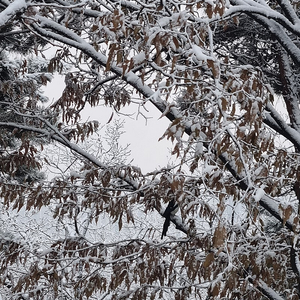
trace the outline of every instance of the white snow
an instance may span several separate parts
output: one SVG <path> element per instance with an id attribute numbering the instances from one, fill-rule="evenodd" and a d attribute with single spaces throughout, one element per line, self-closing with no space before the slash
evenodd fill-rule
<path id="1" fill-rule="evenodd" d="M 207 54 L 204 54 L 202 50 L 199 46 L 195 45 L 192 45 L 192 49 L 194 54 L 196 57 L 198 61 L 207 61 L 207 59 L 212 59 L 211 57 L 206 55 Z"/>
<path id="2" fill-rule="evenodd" d="M 146 58 L 145 54 L 144 52 L 140 52 L 140 53 L 134 56 L 132 57 L 134 58 L 132 58 L 135 64 L 138 64 L 143 62 Z"/>
<path id="3" fill-rule="evenodd" d="M 170 17 L 165 17 L 161 18 L 158 22 L 158 24 L 162 27 L 163 27 L 169 24 L 170 20 Z"/>
<path id="4" fill-rule="evenodd" d="M 14 15 L 21 10 L 26 8 L 27 6 L 27 4 L 25 0 L 17 0 L 15 1 L 14 1 L 5 9 L 0 13 L 0 27 L 6 24 L 11 18 Z"/>
<path id="5" fill-rule="evenodd" d="M 278 300 L 285 300 L 280 296 L 264 282 L 265 281 L 259 280 L 259 284 L 264 291 L 272 298 L 269 299 Z"/>
<path id="6" fill-rule="evenodd" d="M 255 202 L 259 202 L 263 196 L 264 196 L 265 192 L 263 188 L 259 188 L 257 189 L 256 189 L 255 193 L 253 197 L 254 197 Z"/>
<path id="7" fill-rule="evenodd" d="M 195 155 L 198 156 L 202 154 L 203 152 L 203 141 L 202 143 L 201 141 L 197 143 L 195 150 Z"/>

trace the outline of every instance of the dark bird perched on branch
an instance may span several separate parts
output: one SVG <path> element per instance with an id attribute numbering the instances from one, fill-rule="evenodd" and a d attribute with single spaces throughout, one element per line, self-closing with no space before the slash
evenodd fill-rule
<path id="1" fill-rule="evenodd" d="M 172 199 L 169 203 L 163 214 L 163 217 L 165 217 L 165 221 L 163 227 L 162 236 L 161 234 L 161 238 L 162 240 L 165 235 L 166 237 L 166 234 L 170 225 L 170 220 L 171 216 L 173 216 L 177 213 L 178 209 L 179 208 L 177 203 L 176 203 L 174 199 Z"/>

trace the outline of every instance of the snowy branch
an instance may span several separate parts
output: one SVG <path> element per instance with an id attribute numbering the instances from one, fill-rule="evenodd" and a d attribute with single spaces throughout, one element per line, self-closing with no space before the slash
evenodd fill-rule
<path id="1" fill-rule="evenodd" d="M 19 13 L 23 11 L 28 7 L 28 3 L 24 0 L 16 0 L 9 4 L 10 5 L 1 12 L 0 13 L 0 27 L 2 27 Z"/>
<path id="2" fill-rule="evenodd" d="M 77 48 L 93 59 L 99 64 L 105 67 L 108 61 L 107 57 L 101 53 L 96 51 L 94 47 L 87 43 L 85 40 L 69 29 L 46 18 L 41 16 L 36 16 L 37 20 L 36 24 L 32 24 L 34 30 L 39 34 L 49 39 L 53 39 L 62 43 Z M 161 112 L 164 113 L 167 106 L 160 97 L 156 97 L 154 92 L 150 87 L 143 83 L 140 77 L 131 71 L 124 74 L 122 68 L 118 67 L 113 61 L 109 70 L 117 75 L 137 90 Z M 238 181 L 241 188 L 245 190 L 250 187 L 244 182 L 244 178 L 236 171 L 236 167 L 226 157 L 226 153 L 221 153 L 220 158 L 226 167 Z M 261 200 L 260 204 L 276 218 L 281 221 L 280 213 L 278 210 L 278 206 L 274 206 L 269 200 L 265 201 Z M 183 116 L 176 107 L 172 107 L 166 115 L 167 118 L 172 121 Z M 295 139 L 295 140 L 299 146 L 300 144 L 297 137 L 299 134 L 287 126 L 285 126 L 283 130 L 287 130 L 291 139 Z M 190 135 L 191 132 L 190 125 L 185 125 L 185 132 Z M 75 144 L 71 148 L 76 151 L 81 152 Z M 292 227 L 287 221 L 286 225 L 291 229 Z M 136 183 L 132 183 L 132 186 L 137 187 Z M 284 123 L 280 123 L 280 127 L 284 126 Z M 278 202 L 273 199 L 274 204 Z M 299 63 L 300 61 L 300 51 L 299 54 Z M 89 159 L 94 160 L 90 157 L 86 157 Z"/>

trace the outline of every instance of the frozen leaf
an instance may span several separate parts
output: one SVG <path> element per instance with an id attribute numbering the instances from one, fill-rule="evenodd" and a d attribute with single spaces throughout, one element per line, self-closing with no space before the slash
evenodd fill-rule
<path id="1" fill-rule="evenodd" d="M 217 248 L 223 246 L 226 238 L 226 229 L 223 225 L 219 223 L 217 228 L 216 229 L 214 233 L 213 240 L 213 246 Z"/>
<path id="2" fill-rule="evenodd" d="M 214 253 L 212 252 L 210 252 L 206 257 L 204 262 L 203 265 L 204 268 L 207 268 L 213 263 L 214 259 Z"/>

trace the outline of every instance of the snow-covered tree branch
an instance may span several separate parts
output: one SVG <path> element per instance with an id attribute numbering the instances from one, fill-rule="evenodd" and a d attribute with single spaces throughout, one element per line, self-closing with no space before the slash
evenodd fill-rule
<path id="1" fill-rule="evenodd" d="M 3 287 L 0 292 L 2 299 L 94 299 L 298 299 L 300 294 L 299 261 L 299 233 L 300 173 L 300 110 L 299 106 L 300 82 L 299 12 L 298 3 L 286 0 L 270 1 L 235 0 L 195 1 L 78 1 L 48 0 L 44 1 L 0 1 L 0 116 L 1 175 L 0 194 L 3 212 L 14 226 L 7 226 L 4 217 L 0 229 L 1 271 L 0 282 Z M 145 106 L 150 104 L 170 123 L 161 138 L 172 141 L 172 154 L 176 163 L 143 174 L 140 167 L 126 161 L 127 152 L 118 151 L 119 129 L 114 129 L 115 139 L 110 134 L 106 151 L 99 119 L 82 122 L 83 113 L 106 106 L 112 109 L 110 121 L 127 107 L 136 108 L 137 114 L 150 118 Z M 65 78 L 62 94 L 50 104 L 51 94 L 43 94 L 42 89 L 58 74 Z M 46 222 L 38 223 L 33 216 L 37 213 L 45 217 Z M 18 217 L 26 220 L 18 223 Z"/>

